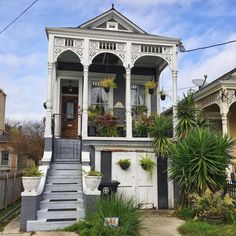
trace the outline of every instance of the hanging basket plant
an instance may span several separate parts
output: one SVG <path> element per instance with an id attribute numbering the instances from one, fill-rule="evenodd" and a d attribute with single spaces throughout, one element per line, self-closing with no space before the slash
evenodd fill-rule
<path id="1" fill-rule="evenodd" d="M 161 100 L 164 101 L 166 98 L 166 93 L 163 89 L 159 91 Z"/>
<path id="2" fill-rule="evenodd" d="M 149 173 L 150 178 L 152 178 L 153 172 L 155 165 L 155 163 L 153 159 L 147 155 L 146 155 L 142 157 L 139 162 L 140 162 L 140 164 L 143 170 L 147 171 L 148 175 Z"/>
<path id="3" fill-rule="evenodd" d="M 144 85 L 146 89 L 147 89 L 150 95 L 154 94 L 154 91 L 157 86 L 157 83 L 155 81 L 151 80 L 151 81 L 146 82 Z"/>
<path id="4" fill-rule="evenodd" d="M 104 88 L 104 89 L 107 94 L 110 90 L 110 88 L 116 88 L 117 86 L 118 85 L 114 82 L 114 78 L 112 77 L 108 77 L 103 79 L 100 81 L 100 86 Z"/>
<path id="5" fill-rule="evenodd" d="M 132 162 L 128 159 L 121 159 L 116 163 L 118 163 L 121 168 L 121 169 L 126 170 L 130 167 L 131 163 Z"/>

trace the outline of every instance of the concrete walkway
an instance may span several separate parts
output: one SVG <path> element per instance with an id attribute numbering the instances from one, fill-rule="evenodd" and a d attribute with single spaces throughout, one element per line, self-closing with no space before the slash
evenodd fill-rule
<path id="1" fill-rule="evenodd" d="M 142 236 L 180 236 L 177 229 L 180 225 L 184 223 L 184 221 L 172 216 L 173 211 L 167 210 L 149 210 L 144 213 L 144 228 L 141 233 Z"/>
<path id="2" fill-rule="evenodd" d="M 143 225 L 145 229 L 142 230 L 141 235 L 142 236 L 180 236 L 180 235 L 177 230 L 177 229 L 180 225 L 184 223 L 185 222 L 175 217 L 171 216 L 172 212 L 168 210 L 149 210 L 145 212 L 144 211 L 143 216 L 144 220 Z M 20 225 L 20 221 L 19 216 L 12 221 L 5 227 L 3 232 L 0 232 L 0 236 L 78 236 L 76 233 L 64 232 L 53 231 L 49 232 L 21 232 L 19 231 Z"/>

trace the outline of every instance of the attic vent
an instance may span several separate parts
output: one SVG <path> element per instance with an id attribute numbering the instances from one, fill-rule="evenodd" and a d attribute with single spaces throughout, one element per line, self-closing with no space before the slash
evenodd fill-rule
<path id="1" fill-rule="evenodd" d="M 162 53 L 162 48 L 161 46 L 149 45 L 141 45 L 141 52 L 157 53 Z"/>
<path id="2" fill-rule="evenodd" d="M 99 42 L 99 49 L 114 50 L 116 50 L 116 43 L 112 42 Z"/>
<path id="3" fill-rule="evenodd" d="M 66 38 L 65 41 L 65 46 L 69 46 L 73 47 L 73 46 L 74 42 L 73 44 L 74 40 L 70 38 Z"/>
<path id="4" fill-rule="evenodd" d="M 110 30 L 117 30 L 118 28 L 118 23 L 116 22 L 107 22 L 106 28 Z"/>

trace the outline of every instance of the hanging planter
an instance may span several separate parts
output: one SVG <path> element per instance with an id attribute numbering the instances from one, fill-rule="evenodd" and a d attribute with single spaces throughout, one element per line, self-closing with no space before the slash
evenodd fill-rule
<path id="1" fill-rule="evenodd" d="M 112 88 L 116 88 L 117 86 L 118 85 L 114 82 L 114 78 L 110 77 L 109 77 L 102 79 L 100 82 L 100 86 L 103 87 L 106 93 L 109 93 L 111 87 Z"/>
<path id="2" fill-rule="evenodd" d="M 157 83 L 153 80 L 146 82 L 144 85 L 146 89 L 147 89 L 150 95 L 153 95 L 154 93 L 155 87 L 156 89 Z"/>
<path id="3" fill-rule="evenodd" d="M 160 97 L 163 102 L 166 98 L 166 93 L 163 89 L 159 91 Z"/>
<path id="4" fill-rule="evenodd" d="M 128 159 L 121 159 L 116 163 L 118 164 L 120 164 L 118 165 L 122 168 L 120 169 L 126 170 L 130 167 L 131 163 L 132 162 Z"/>
<path id="5" fill-rule="evenodd" d="M 151 179 L 152 177 L 153 172 L 155 164 L 155 163 L 153 159 L 147 155 L 146 155 L 142 157 L 139 162 L 140 162 L 140 164 L 143 170 L 147 171 Z"/>

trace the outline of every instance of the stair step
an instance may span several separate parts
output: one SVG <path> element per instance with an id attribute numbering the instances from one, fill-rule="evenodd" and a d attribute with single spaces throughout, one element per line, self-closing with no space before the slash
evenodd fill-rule
<path id="1" fill-rule="evenodd" d="M 79 191 L 75 192 L 62 192 L 58 193 L 57 191 L 57 193 L 45 192 L 43 194 L 43 199 L 51 199 L 49 200 L 54 199 L 54 200 L 57 199 L 77 199 L 82 198 L 82 191 Z"/>
<path id="2" fill-rule="evenodd" d="M 64 191 L 75 190 L 82 190 L 82 185 L 80 184 L 73 184 L 75 183 L 70 184 L 66 183 L 58 184 L 50 183 L 52 184 L 46 184 L 45 190 L 46 192 L 53 191 L 61 191 L 66 190 Z"/>
<path id="3" fill-rule="evenodd" d="M 77 169 L 72 170 L 70 169 L 68 170 L 49 170 L 49 176 L 80 176 L 81 174 L 81 170 L 75 170 Z"/>
<path id="4" fill-rule="evenodd" d="M 66 169 L 81 169 L 81 164 L 77 164 L 73 163 L 74 164 L 59 163 L 52 163 L 50 169 L 52 170 L 57 169 L 55 170 Z"/>
<path id="5" fill-rule="evenodd" d="M 79 184 L 77 183 L 81 184 L 81 180 L 79 176 L 78 177 L 72 176 L 67 176 L 66 178 L 63 176 L 48 176 L 47 179 L 47 183 L 50 184 L 52 183 L 57 184 L 61 184 L 68 183 L 73 184 L 71 183 L 77 184 Z"/>
<path id="6" fill-rule="evenodd" d="M 60 158 L 54 158 L 53 162 L 56 163 L 65 163 L 63 162 L 70 163 L 80 163 L 80 158 L 78 157 L 76 158 L 68 158 L 64 159 Z"/>
<path id="7" fill-rule="evenodd" d="M 59 220 L 63 218 L 64 219 L 69 218 L 69 219 L 73 218 L 78 219 L 84 218 L 85 214 L 84 213 L 84 209 L 76 209 L 76 208 L 73 210 L 64 210 L 62 211 L 57 209 L 54 211 L 48 211 L 47 209 L 39 210 L 37 213 L 37 218 L 38 220 L 47 219 L 53 219 L 53 220 L 57 219 Z"/>
<path id="8" fill-rule="evenodd" d="M 60 201 L 56 201 L 44 200 L 40 202 L 40 208 L 43 209 L 53 209 L 70 208 L 83 208 L 83 200 L 81 199 L 76 199 L 73 201 L 66 201 L 62 200 Z"/>
<path id="9" fill-rule="evenodd" d="M 66 220 L 60 221 L 54 221 L 46 222 L 46 220 L 28 221 L 27 222 L 27 231 L 49 231 L 53 230 L 62 229 L 66 227 L 75 223 L 76 222 L 75 218 L 74 220 L 64 221 Z"/>

